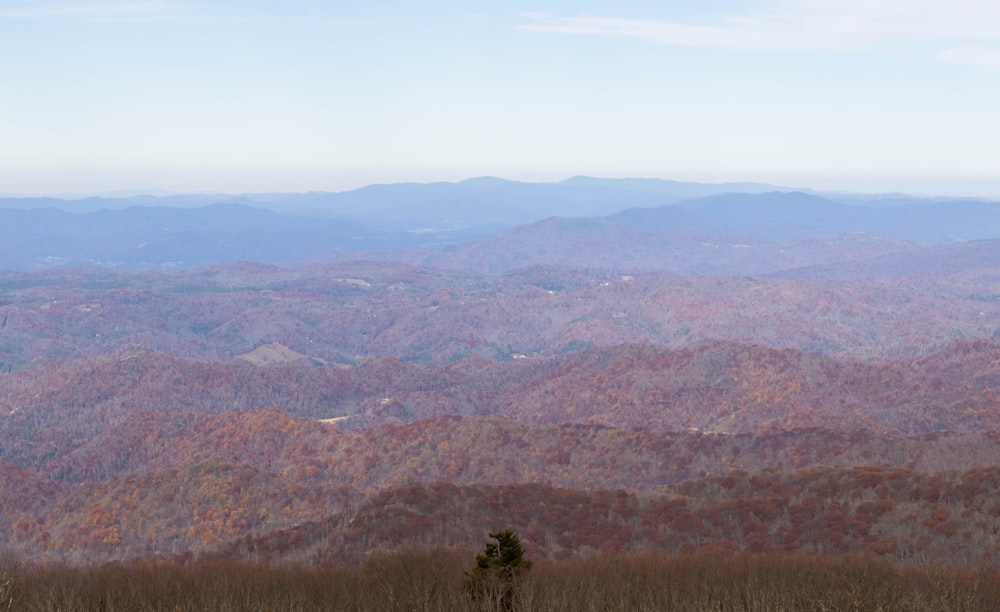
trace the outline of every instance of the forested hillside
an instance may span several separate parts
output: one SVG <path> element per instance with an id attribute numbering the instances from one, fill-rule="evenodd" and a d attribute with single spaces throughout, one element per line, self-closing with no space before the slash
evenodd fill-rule
<path id="1" fill-rule="evenodd" d="M 995 211 L 990 203 L 965 201 L 933 232 L 914 222 L 886 230 L 905 208 L 922 219 L 940 219 L 947 202 L 839 202 L 811 194 L 712 195 L 702 200 L 658 202 L 660 186 L 636 182 L 617 186 L 644 195 L 618 216 L 537 220 L 530 225 L 478 230 L 478 237 L 416 247 L 410 242 L 342 248 L 347 235 L 270 212 L 230 206 L 199 212 L 127 210 L 100 218 L 130 223 L 144 232 L 178 215 L 187 219 L 156 248 L 203 242 L 233 213 L 235 236 L 252 237 L 257 218 L 276 222 L 275 231 L 314 232 L 301 248 L 327 247 L 308 261 L 226 261 L 206 267 L 116 264 L 4 266 L 0 280 L 0 551 L 28 560 L 86 562 L 151 559 L 327 564 L 360 563 L 374 554 L 431 546 L 467 553 L 491 530 L 515 528 L 534 558 L 556 560 L 600 554 L 860 554 L 907 564 L 997 565 L 1000 506 L 1000 256 L 988 222 Z M 441 196 L 441 211 L 487 184 L 509 196 L 522 188 L 486 180 Z M 943 234 L 972 226 L 987 240 L 970 241 Z M 582 202 L 582 178 L 563 196 Z M 610 191 L 590 202 L 606 216 Z"/>

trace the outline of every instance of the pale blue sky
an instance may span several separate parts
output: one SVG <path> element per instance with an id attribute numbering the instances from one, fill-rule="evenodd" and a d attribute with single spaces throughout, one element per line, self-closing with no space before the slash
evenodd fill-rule
<path id="1" fill-rule="evenodd" d="M 341 190 L 373 182 L 453 180 L 486 174 L 526 180 L 555 180 L 578 174 L 653 177 L 701 181 L 754 180 L 806 187 L 1000 196 L 1000 2 L 991 0 L 759 0 L 686 2 L 450 1 L 427 2 L 217 1 L 0 0 L 0 193 L 57 193 L 152 188 L 186 191 Z"/>

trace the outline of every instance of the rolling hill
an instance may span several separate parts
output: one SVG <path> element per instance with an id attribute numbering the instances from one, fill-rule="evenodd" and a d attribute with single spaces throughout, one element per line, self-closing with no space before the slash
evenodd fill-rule
<path id="1" fill-rule="evenodd" d="M 375 186 L 346 193 L 173 196 L 81 201 L 56 211 L 52 201 L 17 201 L 0 213 L 0 553 L 75 564 L 141 558 L 319 564 L 362 561 L 375 553 L 432 545 L 461 551 L 501 525 L 515 527 L 539 558 L 647 553 L 864 554 L 904 563 L 997 564 L 997 468 L 1000 458 L 1000 280 L 996 202 L 843 196 L 752 185 L 705 185 L 578 177 L 561 183 L 531 184 L 484 178 L 453 184 Z"/>

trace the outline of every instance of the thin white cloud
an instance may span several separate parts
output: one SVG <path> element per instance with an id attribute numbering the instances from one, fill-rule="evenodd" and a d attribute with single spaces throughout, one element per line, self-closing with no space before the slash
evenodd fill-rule
<path id="1" fill-rule="evenodd" d="M 599 16 L 560 16 L 543 13 L 524 14 L 526 21 L 518 27 L 523 31 L 634 38 L 665 45 L 740 50 L 770 51 L 856 48 L 906 42 L 938 44 L 964 44 L 972 41 L 1000 43 L 1000 3 L 995 0 L 952 0 L 946 3 L 939 0 L 771 0 L 753 11 L 706 23 Z"/>
<path id="2" fill-rule="evenodd" d="M 766 23 L 743 18 L 735 18 L 720 24 L 691 24 L 669 21 L 585 16 L 573 17 L 559 17 L 536 13 L 525 16 L 532 22 L 518 26 L 521 30 L 531 32 L 595 35 L 631 38 L 675 46 L 755 50 L 788 50 L 839 47 L 844 43 L 831 36 L 818 37 L 798 29 L 791 24 L 775 20 Z"/>
<path id="3" fill-rule="evenodd" d="M 231 24 L 262 25 L 293 25 L 323 27 L 343 27 L 368 25 L 372 23 L 371 19 L 359 18 L 337 18 L 317 17 L 306 15 L 297 15 L 283 16 L 264 14 L 252 14 L 250 15 L 208 16 L 200 19 L 206 23 Z"/>
<path id="4" fill-rule="evenodd" d="M 213 25 L 307 25 L 317 27 L 336 27 L 366 25 L 370 20 L 362 19 L 340 19 L 323 16 L 221 13 L 204 10 L 211 7 L 203 3 L 201 8 L 185 3 L 162 1 L 139 1 L 91 2 L 87 3 L 52 0 L 43 2 L 35 1 L 20 2 L 16 8 L 0 9 L 0 19 L 39 20 L 56 20 L 86 22 L 167 23 Z"/>
<path id="5" fill-rule="evenodd" d="M 778 16 L 793 20 L 812 30 L 825 29 L 848 35 L 875 39 L 896 38 L 932 40 L 987 39 L 1000 37 L 1000 4 L 992 0 L 951 0 L 947 2 L 940 0 L 778 0 L 759 13 L 765 17 Z"/>
<path id="6" fill-rule="evenodd" d="M 41 3 L 22 3 L 19 8 L 11 8 L 0 10 L 0 18 L 13 19 L 61 19 L 82 18 L 86 19 L 158 15 L 166 14 L 170 9 L 165 2 L 143 1 L 124 1 L 122 2 L 75 3 L 55 3 L 51 2 Z"/>
<path id="7" fill-rule="evenodd" d="M 940 54 L 939 59 L 945 62 L 955 64 L 976 66 L 991 69 L 1000 70 L 1000 47 L 964 46 L 948 49 Z"/>

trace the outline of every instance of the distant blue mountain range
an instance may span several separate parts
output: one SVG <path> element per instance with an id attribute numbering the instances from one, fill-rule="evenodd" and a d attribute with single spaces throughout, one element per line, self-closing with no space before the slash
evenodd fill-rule
<path id="1" fill-rule="evenodd" d="M 751 183 L 705 184 L 648 179 L 603 179 L 579 177 L 556 183 L 526 183 L 487 177 L 452 183 L 374 185 L 353 191 L 334 193 L 134 196 L 123 198 L 0 198 L 0 268 L 11 270 L 56 268 L 81 265 L 146 269 L 171 269 L 233 261 L 290 262 L 350 258 L 395 259 L 415 263 L 498 273 L 528 265 L 583 265 L 615 268 L 662 269 L 691 273 L 770 272 L 888 255 L 914 246 L 1000 238 L 1000 203 L 971 199 L 925 199 L 902 196 L 838 196 Z M 852 241 L 830 242 L 846 235 Z"/>

